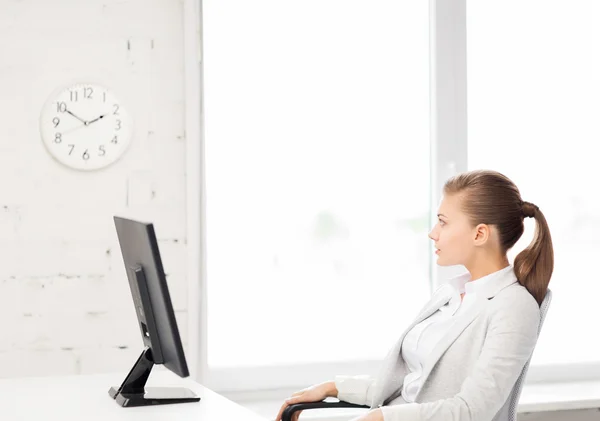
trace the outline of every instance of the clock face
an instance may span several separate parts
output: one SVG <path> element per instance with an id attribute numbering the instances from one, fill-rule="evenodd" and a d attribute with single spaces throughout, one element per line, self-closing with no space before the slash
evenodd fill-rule
<path id="1" fill-rule="evenodd" d="M 40 116 L 40 128 L 43 141 L 47 149 L 54 158 L 63 164 L 78 170 L 93 170 L 105 167 L 116 161 L 125 151 L 130 143 L 132 132 L 132 122 L 129 114 L 117 97 L 109 89 L 93 84 L 76 84 L 58 91 L 52 95 L 45 104 Z"/>

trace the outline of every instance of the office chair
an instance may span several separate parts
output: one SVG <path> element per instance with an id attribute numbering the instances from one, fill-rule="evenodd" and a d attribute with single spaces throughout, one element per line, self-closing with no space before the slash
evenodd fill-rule
<path id="1" fill-rule="evenodd" d="M 506 414 L 496 418 L 500 421 L 517 421 L 517 408 L 523 385 L 531 360 L 531 355 L 523 368 L 521 373 L 516 382 L 507 400 L 496 415 L 501 414 Z M 342 401 L 320 401 L 318 402 L 313 402 L 294 404 L 287 407 L 282 414 L 282 421 L 291 421 L 294 412 L 320 408 L 363 408 L 370 409 L 369 405 L 360 405 Z M 540 307 L 540 322 L 537 335 L 539 337 L 552 297 L 552 293 L 549 288 Z"/>

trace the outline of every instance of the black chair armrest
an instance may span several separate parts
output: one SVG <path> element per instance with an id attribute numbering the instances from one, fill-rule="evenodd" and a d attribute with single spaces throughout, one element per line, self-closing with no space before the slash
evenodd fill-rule
<path id="1" fill-rule="evenodd" d="M 317 402 L 313 402 L 293 404 L 287 407 L 284 411 L 282 415 L 282 421 L 292 421 L 292 415 L 296 412 L 310 409 L 327 408 L 371 408 L 367 405 L 363 405 L 353 404 L 348 402 L 342 401 L 321 401 Z"/>

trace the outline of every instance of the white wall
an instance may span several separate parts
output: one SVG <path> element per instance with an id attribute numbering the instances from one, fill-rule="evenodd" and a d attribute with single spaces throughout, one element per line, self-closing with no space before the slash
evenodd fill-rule
<path id="1" fill-rule="evenodd" d="M 0 0 L 0 377 L 121 371 L 125 373 L 143 349 L 113 223 L 112 216 L 118 214 L 154 222 L 182 337 L 186 340 L 186 319 L 187 313 L 185 269 L 186 261 L 184 97 L 183 76 L 183 8 L 181 0 L 42 0 L 18 1 Z M 113 90 L 134 117 L 134 138 L 128 151 L 116 164 L 94 173 L 77 172 L 62 166 L 50 157 L 41 141 L 38 122 L 41 109 L 51 91 L 75 81 L 100 83 Z"/>

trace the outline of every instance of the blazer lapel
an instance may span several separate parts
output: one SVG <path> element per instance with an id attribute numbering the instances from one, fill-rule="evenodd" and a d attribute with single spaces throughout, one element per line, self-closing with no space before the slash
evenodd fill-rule
<path id="1" fill-rule="evenodd" d="M 406 330 L 405 334 L 417 324 L 424 320 L 431 315 L 441 307 L 447 303 L 451 299 L 453 292 L 452 287 L 448 284 L 443 284 L 431 299 L 429 303 L 423 309 L 411 325 L 409 329 Z"/>
<path id="2" fill-rule="evenodd" d="M 427 318 L 450 300 L 453 291 L 449 285 L 442 285 L 429 302 L 410 325 L 402 334 L 398 340 L 388 353 L 383 362 L 376 378 L 376 389 L 373 398 L 372 408 L 382 405 L 385 399 L 399 387 L 402 383 L 406 374 L 404 370 L 404 361 L 401 355 L 401 350 L 402 344 L 407 333 L 416 325 Z"/>
<path id="3" fill-rule="evenodd" d="M 394 346 L 388 353 L 384 360 L 376 378 L 375 391 L 371 408 L 381 406 L 403 383 L 404 377 L 407 373 L 405 364 L 401 354 L 402 344 L 407 333 L 416 325 L 431 315 L 450 300 L 457 287 L 470 279 L 469 272 L 454 278 L 439 288 L 417 317 L 402 334 Z M 423 368 L 420 383 L 424 384 L 435 365 L 444 353 L 465 329 L 471 324 L 490 298 L 494 296 L 503 289 L 518 281 L 512 268 L 494 279 L 490 279 L 486 287 L 477 292 L 478 298 L 471 307 L 459 316 L 456 321 L 434 348 Z M 422 389 L 417 394 L 417 400 Z"/>
<path id="4" fill-rule="evenodd" d="M 498 292 L 518 281 L 512 269 L 495 279 L 491 279 L 488 284 L 477 293 L 477 298 L 472 306 L 463 313 L 457 317 L 456 321 L 443 336 L 433 349 L 424 366 L 420 381 L 421 386 L 425 383 L 433 368 L 441 357 L 452 344 L 459 336 L 474 320 L 480 313 L 489 300 L 495 296 Z M 415 399 L 417 399 L 422 390 L 422 386 Z"/>
<path id="5" fill-rule="evenodd" d="M 470 308 L 456 318 L 458 319 L 451 326 L 441 339 L 435 346 L 425 362 L 419 382 L 422 386 L 427 379 L 433 368 L 441 357 L 450 346 L 469 325 L 473 322 L 475 318 L 480 312 L 482 307 L 487 300 L 478 298 Z M 423 388 L 420 388 L 415 400 L 417 399 Z"/>

